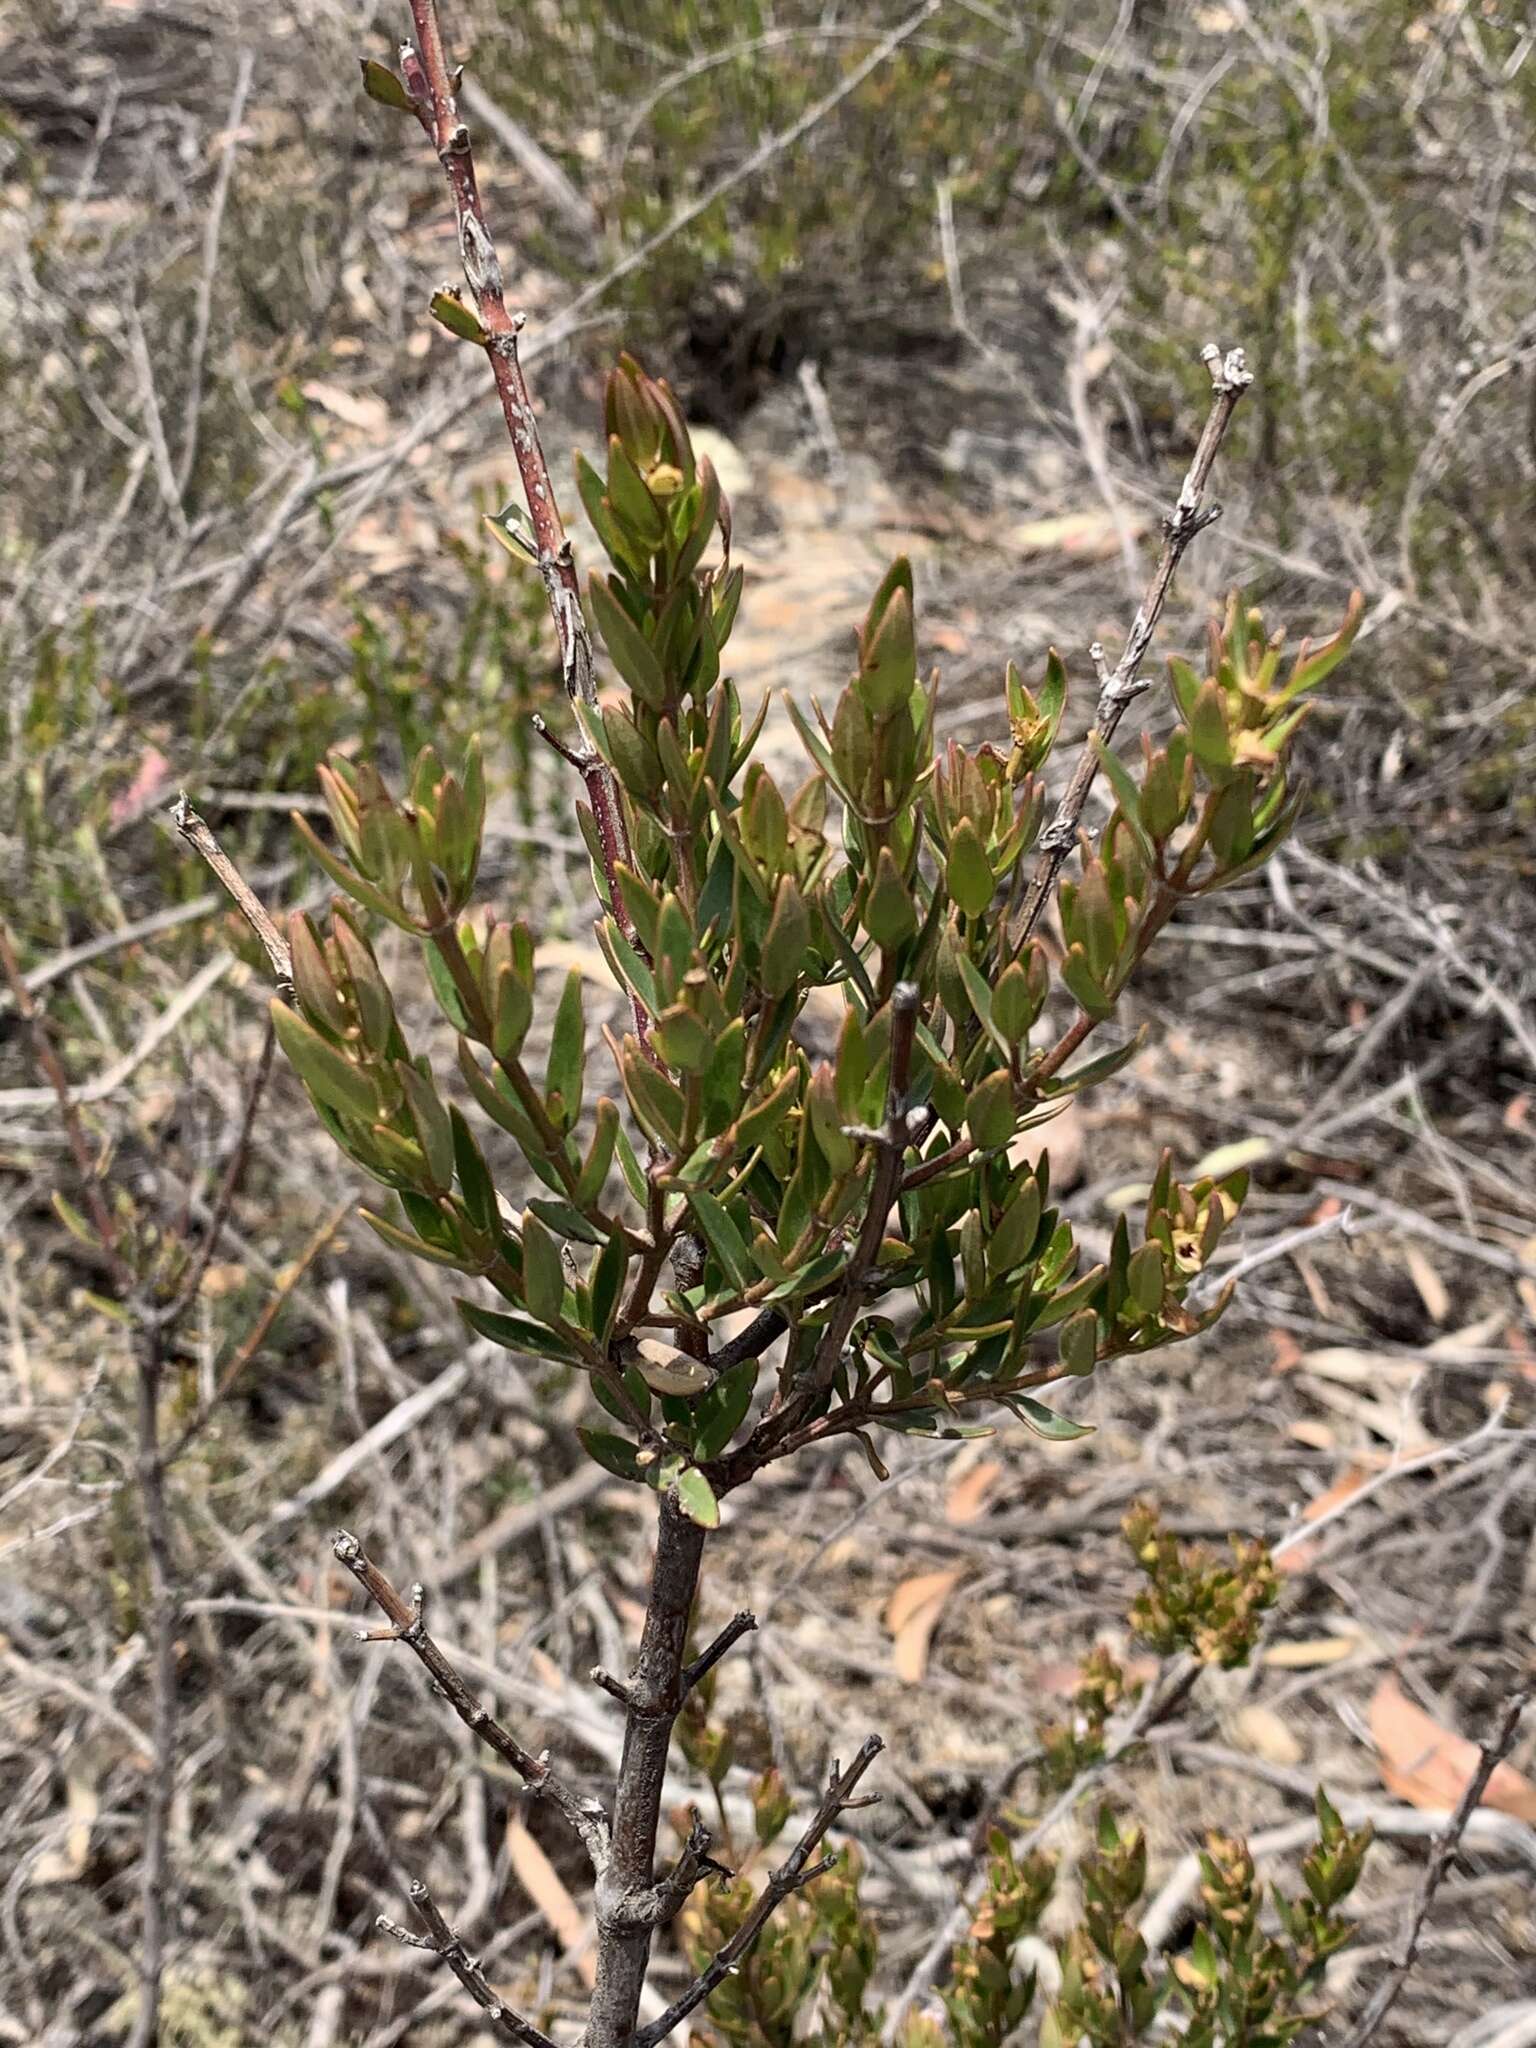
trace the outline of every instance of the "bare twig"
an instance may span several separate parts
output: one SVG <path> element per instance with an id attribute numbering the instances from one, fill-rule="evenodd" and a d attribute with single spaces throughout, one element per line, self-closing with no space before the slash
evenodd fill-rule
<path id="1" fill-rule="evenodd" d="M 183 448 L 175 479 L 179 498 L 184 501 L 195 464 L 201 420 L 203 375 L 211 318 L 213 290 L 218 271 L 219 246 L 243 115 L 254 67 L 253 51 L 242 48 L 237 61 L 236 77 L 226 118 L 219 166 L 204 228 L 202 262 L 188 367 Z"/>
<path id="2" fill-rule="evenodd" d="M 836 1859 L 828 1857 L 808 1867 L 808 1859 L 841 1813 L 870 1801 L 854 1797 L 857 1786 L 884 1746 L 879 1736 L 868 1736 L 846 1771 L 835 1766 L 820 1807 L 784 1864 L 773 1873 L 739 1929 L 680 1997 L 656 2019 L 634 2033 L 632 2048 L 655 2048 L 712 1993 L 751 1948 L 766 1923 L 784 1899 L 826 1871 Z"/>
<path id="3" fill-rule="evenodd" d="M 139 2000 L 128 2048 L 151 2048 L 159 2039 L 160 2008 L 172 1876 L 168 1852 L 170 1812 L 174 1793 L 178 1727 L 176 1643 L 179 1612 L 174 1583 L 169 1517 L 159 1423 L 159 1397 L 165 1358 L 166 1325 L 156 1314 L 140 1313 L 135 1329 L 137 1468 L 149 1577 L 148 1635 L 150 1639 L 154 1758 L 146 1786 L 140 1884 L 142 1923 L 139 1963 Z"/>
<path id="4" fill-rule="evenodd" d="M 314 1262 L 326 1248 L 353 1207 L 355 1198 L 349 1195 L 331 1209 L 294 1260 L 289 1263 L 245 1337 L 240 1341 L 220 1374 L 217 1383 L 162 1455 L 163 1465 L 172 1465 L 206 1426 L 239 1377 L 264 1344 L 277 1317 Z M 182 1289 L 172 1315 L 179 1316 L 195 1294 L 207 1257 L 217 1240 L 219 1213 L 216 1207 L 214 1223 L 209 1226 L 199 1260 Z M 244 1163 L 238 1150 L 231 1166 Z M 270 1038 L 265 1049 L 270 1059 Z M 250 1100 L 254 1101 L 258 1092 L 253 1089 Z"/>
<path id="5" fill-rule="evenodd" d="M 23 977 L 8 927 L 0 922 L 0 967 L 26 1028 L 36 1064 L 49 1084 L 41 1093 L 43 1102 L 56 1101 L 96 1234 L 116 1263 L 117 1228 L 105 1201 L 97 1165 L 78 1112 L 78 1106 L 44 1020 Z M 17 1091 L 31 1098 L 36 1091 Z"/>
<path id="6" fill-rule="evenodd" d="M 217 1247 L 247 1162 L 254 1126 L 270 1075 L 276 1036 L 269 1017 L 265 1025 L 256 1068 L 246 1092 L 239 1128 L 197 1253 L 177 1293 L 176 1299 L 166 1314 L 169 1322 L 175 1322 L 192 1306 Z M 310 1261 L 305 1257 L 280 1293 L 285 1295 Z"/>
<path id="7" fill-rule="evenodd" d="M 1468 1825 L 1497 1767 L 1513 1746 L 1531 1692 L 1523 1688 L 1510 1696 L 1488 1741 L 1482 1745 L 1479 1761 L 1443 1833 L 1436 1840 L 1417 1893 L 1401 1950 L 1388 1973 L 1374 1993 L 1360 2021 L 1343 2044 L 1343 2048 L 1362 2048 L 1373 2039 L 1396 2003 L 1416 1963 L 1423 1931 L 1438 1891 L 1450 1869 Z"/>
<path id="8" fill-rule="evenodd" d="M 597 702 L 594 662 L 571 546 L 564 527 L 519 354 L 519 336 L 525 316 L 507 309 L 503 274 L 479 194 L 469 132 L 459 116 L 455 80 L 446 57 L 435 0 L 410 0 L 417 45 L 402 52 L 407 92 L 434 143 L 452 194 L 463 269 L 484 334 L 486 351 L 519 474 L 538 553 L 538 563 L 558 641 L 565 689 L 572 702 L 594 710 Z M 632 864 L 626 817 L 616 778 L 586 737 L 567 754 L 582 777 L 596 829 L 614 915 L 631 944 L 640 944 L 617 884 L 617 868 Z M 648 1017 L 636 997 L 632 1003 L 640 1042 L 648 1043 Z"/>
<path id="9" fill-rule="evenodd" d="M 1052 822 L 1041 835 L 1039 856 L 1019 910 L 1008 926 L 1006 957 L 1016 957 L 1040 921 L 1060 870 L 1076 838 L 1079 821 L 1100 764 L 1099 748 L 1110 743 L 1127 705 L 1149 685 L 1137 674 L 1163 609 L 1178 565 L 1192 540 L 1221 514 L 1219 504 L 1202 510 L 1202 499 L 1218 452 L 1238 402 L 1252 380 L 1239 347 L 1224 354 L 1212 343 L 1200 352 L 1211 373 L 1214 402 L 1172 512 L 1164 520 L 1164 546 L 1114 671 L 1104 671 L 1094 723 Z"/>
<path id="10" fill-rule="evenodd" d="M 702 1653 L 685 1667 L 681 1676 L 685 1692 L 691 1692 L 707 1674 L 729 1651 L 741 1637 L 755 1630 L 758 1625 L 755 1615 L 748 1611 L 737 1612 Z"/>
<path id="11" fill-rule="evenodd" d="M 447 1922 L 422 1880 L 410 1884 L 410 1898 L 427 1929 L 426 1936 L 416 1935 L 381 1914 L 375 1920 L 379 1929 L 404 1945 L 425 1951 L 445 1963 L 495 2026 L 526 2048 L 555 2048 L 540 2029 L 511 2010 L 492 1989 L 479 1963 L 468 1952 L 463 1942 Z"/>
<path id="12" fill-rule="evenodd" d="M 624 1749 L 615 1790 L 610 1858 L 598 1878 L 594 1902 L 598 1931 L 598 1966 L 586 2033 L 587 2048 L 623 2048 L 635 2030 L 655 1926 L 647 1917 L 654 1884 L 655 1849 L 673 1724 L 684 1700 L 683 1658 L 705 1541 L 705 1530 L 688 1518 L 670 1493 L 659 1501 L 656 1553 L 640 1646 L 627 1689 Z"/>
<path id="13" fill-rule="evenodd" d="M 288 945 L 268 912 L 218 843 L 215 836 L 182 791 L 170 812 L 177 829 L 219 880 L 254 933 L 269 958 L 281 994 L 292 994 L 292 965 Z"/>
<path id="14" fill-rule="evenodd" d="M 348 1531 L 339 1531 L 333 1542 L 333 1553 L 389 1619 L 386 1629 L 357 1631 L 360 1641 L 399 1641 L 412 1650 L 465 1725 L 512 1768 L 535 1795 L 549 1798 L 584 1844 L 595 1869 L 602 1873 L 609 1861 L 609 1823 L 598 1802 L 580 1795 L 554 1770 L 547 1753 L 535 1756 L 494 1719 L 469 1689 L 426 1630 L 424 1620 L 425 1589 L 417 1584 L 408 1603 Z"/>

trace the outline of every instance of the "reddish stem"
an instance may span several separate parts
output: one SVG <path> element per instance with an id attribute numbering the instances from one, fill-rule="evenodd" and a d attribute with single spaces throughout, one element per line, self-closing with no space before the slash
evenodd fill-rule
<path id="1" fill-rule="evenodd" d="M 564 684 L 571 701 L 595 710 L 597 703 L 592 646 L 582 606 L 578 577 L 541 442 L 517 343 L 524 315 L 507 310 L 503 274 L 480 200 L 468 130 L 459 117 L 452 76 L 444 51 L 435 0 L 409 0 L 418 46 L 406 54 L 405 78 L 446 175 L 454 203 L 462 265 L 486 339 L 485 346 L 518 470 L 538 550 L 539 565 L 559 643 Z M 606 764 L 584 736 L 580 746 L 565 751 L 582 777 L 595 824 L 612 912 L 629 943 L 640 946 L 617 885 L 616 869 L 633 861 L 619 786 Z M 632 1003 L 640 1042 L 649 1047 L 649 1020 L 638 1001 Z"/>

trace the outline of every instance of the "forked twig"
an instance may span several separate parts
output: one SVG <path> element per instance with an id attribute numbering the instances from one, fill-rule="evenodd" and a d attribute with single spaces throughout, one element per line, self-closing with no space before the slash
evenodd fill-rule
<path id="1" fill-rule="evenodd" d="M 1238 403 L 1252 381 L 1241 347 L 1223 353 L 1209 342 L 1200 353 L 1212 376 L 1213 405 L 1173 509 L 1163 522 L 1164 545 L 1115 668 L 1110 672 L 1098 642 L 1090 650 L 1101 684 L 1094 722 L 1052 822 L 1041 835 L 1038 858 L 1019 911 L 1009 924 L 1005 958 L 1016 958 L 1039 922 L 1062 866 L 1075 841 L 1082 812 L 1100 764 L 1100 747 L 1109 745 L 1127 705 L 1150 685 L 1138 672 L 1162 612 L 1178 565 L 1192 540 L 1222 514 L 1219 504 L 1202 509 L 1202 499 L 1218 452 Z"/>
<path id="2" fill-rule="evenodd" d="M 1445 1828 L 1436 1841 L 1417 1892 L 1401 1950 L 1342 2048 L 1362 2048 L 1373 2039 L 1397 2002 L 1416 1963 L 1424 1928 L 1438 1891 L 1448 1873 L 1470 1821 L 1494 1773 L 1515 1742 L 1521 1719 L 1532 1695 L 1526 1687 L 1508 1697 L 1495 1730 L 1482 1747 L 1479 1762 Z"/>
<path id="3" fill-rule="evenodd" d="M 835 1766 L 820 1806 L 784 1864 L 773 1873 L 743 1923 L 706 1968 L 663 2013 L 633 2034 L 631 2048 L 655 2048 L 713 1992 L 754 1944 L 761 1931 L 782 1901 L 829 1869 L 836 1860 L 831 1855 L 808 1867 L 808 1860 L 839 1815 L 852 1808 L 873 1803 L 872 1799 L 855 1797 L 857 1785 L 885 1746 L 879 1736 L 868 1737 L 847 1769 Z"/>
<path id="4" fill-rule="evenodd" d="M 378 1928 L 402 1944 L 429 1953 L 447 1965 L 494 2025 L 527 2048 L 555 2048 L 548 2036 L 505 2004 L 493 1990 L 477 1960 L 471 1956 L 432 1898 L 426 1884 L 416 1879 L 409 1887 L 409 1896 L 427 1928 L 426 1936 L 413 1933 L 381 1913 L 375 1918 Z"/>
<path id="5" fill-rule="evenodd" d="M 387 1628 L 356 1631 L 363 1642 L 401 1642 L 411 1649 L 465 1725 L 512 1768 L 534 1794 L 551 1800 L 586 1848 L 595 1871 L 606 1870 L 609 1853 L 609 1822 L 599 1802 L 581 1795 L 554 1770 L 547 1753 L 534 1755 L 500 1724 L 475 1697 L 425 1628 L 426 1588 L 416 1583 L 408 1602 L 367 1555 L 356 1537 L 343 1529 L 333 1538 L 333 1554 L 389 1619 Z"/>

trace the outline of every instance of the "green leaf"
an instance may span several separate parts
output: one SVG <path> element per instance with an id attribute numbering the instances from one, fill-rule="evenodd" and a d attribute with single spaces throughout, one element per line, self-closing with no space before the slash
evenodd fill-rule
<path id="1" fill-rule="evenodd" d="M 523 1268 L 523 1291 L 530 1312 L 541 1323 L 552 1324 L 560 1319 L 564 1304 L 565 1276 L 561 1252 L 553 1236 L 531 1209 L 524 1215 L 522 1233 Z"/>
<path id="2" fill-rule="evenodd" d="M 576 1435 L 589 1456 L 603 1468 L 619 1478 L 638 1483 L 645 1483 L 645 1474 L 638 1462 L 636 1445 L 610 1432 L 579 1426 Z"/>
<path id="3" fill-rule="evenodd" d="M 471 1023 L 462 996 L 437 941 L 428 941 L 424 955 L 429 981 L 438 1005 L 458 1033 L 470 1033 Z"/>
<path id="4" fill-rule="evenodd" d="M 1313 652 L 1309 642 L 1303 641 L 1292 674 L 1276 701 L 1284 703 L 1298 694 L 1315 688 L 1349 652 L 1363 617 L 1364 605 L 1362 593 L 1357 590 L 1351 593 L 1344 623 L 1334 638 Z"/>
<path id="5" fill-rule="evenodd" d="M 784 996 L 792 987 L 805 964 L 810 935 L 810 921 L 802 895 L 793 876 L 787 872 L 780 877 L 768 928 L 761 947 L 759 978 L 766 992 L 775 997 Z"/>
<path id="6" fill-rule="evenodd" d="M 1049 1409 L 1039 1402 L 1023 1394 L 1007 1396 L 1006 1404 L 1036 1434 L 1049 1441 L 1072 1441 L 1094 1433 L 1092 1426 L 1078 1423 Z"/>
<path id="7" fill-rule="evenodd" d="M 594 615 L 606 647 L 627 686 L 639 699 L 653 709 L 660 709 L 666 701 L 667 682 L 655 652 L 608 583 L 594 573 L 589 579 L 589 592 Z"/>
<path id="8" fill-rule="evenodd" d="M 1128 1262 L 1127 1279 L 1131 1298 L 1144 1314 L 1155 1316 L 1162 1307 L 1165 1291 L 1165 1271 L 1162 1250 L 1158 1244 L 1149 1242 L 1141 1246 Z"/>
<path id="9" fill-rule="evenodd" d="M 273 997 L 270 1011 L 277 1040 L 291 1065 L 314 1095 L 337 1112 L 371 1123 L 379 1116 L 380 1105 L 377 1089 L 369 1074 L 354 1066 L 298 1014 Z"/>
<path id="10" fill-rule="evenodd" d="M 985 1249 L 988 1274 L 994 1281 L 1025 1261 L 1033 1248 L 1042 1212 L 1041 1190 L 1038 1180 L 1031 1176 L 1025 1182 L 988 1237 Z"/>
<path id="11" fill-rule="evenodd" d="M 1153 848 L 1147 833 L 1143 828 L 1141 794 L 1121 758 L 1094 732 L 1093 737 L 1101 765 L 1113 788 L 1121 814 L 1130 828 L 1149 863 L 1153 860 Z"/>
<path id="12" fill-rule="evenodd" d="M 622 1063 L 622 1076 L 631 1109 L 647 1136 L 675 1149 L 680 1144 L 686 1115 L 686 1105 L 682 1093 L 670 1079 L 657 1070 L 643 1052 L 637 1049 Z"/>
<path id="13" fill-rule="evenodd" d="M 534 1198 L 528 1205 L 544 1224 L 559 1236 L 593 1246 L 599 1246 L 606 1241 L 607 1232 L 584 1216 L 564 1199 Z"/>
<path id="14" fill-rule="evenodd" d="M 1230 739 L 1225 703 L 1220 686 L 1214 678 L 1208 678 L 1200 688 L 1189 713 L 1188 728 L 1191 746 L 1196 756 L 1208 770 L 1229 769 L 1232 760 Z"/>
<path id="15" fill-rule="evenodd" d="M 666 522 L 662 511 L 619 438 L 613 434 L 608 442 L 608 498 L 615 512 L 647 549 L 654 551 L 660 547 L 666 536 Z"/>
<path id="16" fill-rule="evenodd" d="M 1063 1372 L 1073 1377 L 1085 1377 L 1091 1375 L 1097 1363 L 1098 1320 L 1094 1310 L 1084 1309 L 1070 1317 L 1062 1324 L 1058 1333 L 1058 1357 Z"/>
<path id="17" fill-rule="evenodd" d="M 917 920 L 911 893 L 901 878 L 889 847 L 883 845 L 879 851 L 874 879 L 865 904 L 862 921 L 870 937 L 885 950 L 892 950 L 911 937 L 916 928 Z"/>
<path id="18" fill-rule="evenodd" d="M 347 1014 L 313 923 L 307 915 L 296 913 L 287 921 L 292 977 L 300 1005 L 308 1020 L 320 1027 L 333 1039 L 344 1038 L 348 1025 Z"/>
<path id="19" fill-rule="evenodd" d="M 54 1190 L 51 1196 L 51 1202 L 55 1212 L 68 1230 L 79 1242 L 97 1251 L 100 1247 L 101 1241 L 93 1226 L 88 1223 L 84 1215 L 59 1190 Z"/>
<path id="20" fill-rule="evenodd" d="M 1028 973 L 1022 962 L 1015 960 L 1001 974 L 991 992 L 991 1021 L 996 1031 L 1011 1049 L 1023 1044 L 1033 1024 L 1036 1012 Z"/>
<path id="21" fill-rule="evenodd" d="M 653 1017 L 661 1007 L 651 970 L 636 951 L 615 920 L 609 917 L 595 927 L 598 941 L 617 979 L 637 996 L 646 1012 Z"/>
<path id="22" fill-rule="evenodd" d="M 452 1186 L 455 1168 L 453 1134 L 450 1119 L 431 1081 L 424 1077 L 415 1066 L 404 1060 L 395 1062 L 394 1072 L 406 1099 L 418 1141 L 426 1157 L 436 1188 L 445 1192 Z"/>
<path id="23" fill-rule="evenodd" d="M 456 1105 L 451 1105 L 449 1111 L 456 1171 L 467 1214 L 475 1229 L 486 1234 L 494 1232 L 499 1222 L 495 1188 L 485 1161 L 462 1113 Z"/>
<path id="24" fill-rule="evenodd" d="M 684 1004 L 679 1003 L 668 1008 L 656 1020 L 653 1036 L 658 1049 L 667 1065 L 676 1072 L 697 1076 L 708 1067 L 713 1054 L 714 1042 L 707 1028 L 697 1015 Z"/>
<path id="25" fill-rule="evenodd" d="M 521 1048 L 532 1020 L 532 995 L 511 963 L 504 963 L 498 972 L 491 998 L 491 1050 L 499 1061 L 514 1059 Z"/>
<path id="26" fill-rule="evenodd" d="M 705 1475 L 695 1467 L 689 1467 L 679 1474 L 675 1486 L 678 1502 L 684 1513 L 699 1526 L 710 1530 L 718 1527 L 720 1519 L 719 1503 Z"/>
<path id="27" fill-rule="evenodd" d="M 768 1093 L 760 1098 L 735 1124 L 735 1140 L 743 1150 L 748 1150 L 762 1142 L 769 1131 L 780 1124 L 799 1095 L 801 1077 L 797 1068 L 791 1066 Z"/>
<path id="28" fill-rule="evenodd" d="M 953 967 L 957 969 L 964 992 L 971 1008 L 992 1042 L 1004 1056 L 1010 1055 L 1013 1048 L 992 1017 L 993 990 L 970 957 L 956 941 L 947 947 Z"/>
<path id="29" fill-rule="evenodd" d="M 579 969 L 573 968 L 568 973 L 554 1020 L 546 1073 L 546 1094 L 551 1115 L 567 1131 L 573 1127 L 580 1114 L 585 1057 L 585 1039 L 582 1000 L 582 976 Z M 558 1094 L 558 1108 L 553 1101 Z"/>
<path id="30" fill-rule="evenodd" d="M 1083 944 L 1077 943 L 1071 946 L 1060 966 L 1060 980 L 1088 1017 L 1101 1021 L 1114 1013 L 1115 1001 L 1093 976 Z"/>
<path id="31" fill-rule="evenodd" d="M 438 1265 L 464 1270 L 465 1262 L 461 1255 L 430 1244 L 406 1232 L 387 1220 L 364 1208 L 360 1213 L 363 1219 L 390 1249 Z"/>
<path id="32" fill-rule="evenodd" d="M 456 338 L 482 346 L 488 345 L 491 338 L 475 311 L 463 298 L 456 288 L 444 287 L 434 292 L 429 301 L 429 312 L 444 328 Z"/>
<path id="33" fill-rule="evenodd" d="M 557 1333 L 524 1316 L 486 1308 L 461 1299 L 456 1304 L 463 1319 L 470 1329 L 501 1347 L 566 1364 L 582 1363 L 577 1352 Z"/>
<path id="34" fill-rule="evenodd" d="M 363 88 L 368 97 L 381 104 L 398 111 L 415 112 L 415 107 L 405 88 L 403 81 L 389 68 L 370 58 L 360 59 Z"/>
<path id="35" fill-rule="evenodd" d="M 967 916 L 978 917 L 986 911 L 993 898 L 995 883 L 985 847 L 974 825 L 967 819 L 962 819 L 951 836 L 946 863 L 946 882 L 952 899 Z"/>
<path id="36" fill-rule="evenodd" d="M 607 1343 L 622 1291 L 628 1260 L 622 1235 L 616 1231 L 608 1239 L 593 1266 L 590 1290 L 592 1334 L 599 1347 Z"/>
<path id="37" fill-rule="evenodd" d="M 999 1070 L 984 1078 L 966 1097 L 966 1122 L 975 1143 L 984 1150 L 997 1149 L 1007 1144 L 1013 1137 L 1017 1122 L 1011 1078 L 1005 1070 Z"/>
<path id="38" fill-rule="evenodd" d="M 1050 1096 L 1064 1095 L 1088 1088 L 1110 1077 L 1128 1064 L 1142 1048 L 1146 1035 L 1145 1026 L 1141 1028 L 1122 1045 L 1083 1064 L 1069 1073 L 1042 1085 L 1042 1092 Z"/>
<path id="39" fill-rule="evenodd" d="M 654 801 L 662 789 L 661 765 L 655 748 L 641 732 L 634 718 L 619 704 L 604 707 L 601 714 L 602 729 L 609 758 L 621 783 L 630 794 L 643 801 Z"/>
<path id="40" fill-rule="evenodd" d="M 598 1099 L 595 1112 L 595 1127 L 590 1147 L 581 1168 L 574 1194 L 576 1203 L 581 1206 L 591 1206 L 600 1199 L 612 1164 L 619 1123 L 618 1106 L 607 1096 Z"/>
<path id="41" fill-rule="evenodd" d="M 759 1360 L 749 1359 L 719 1376 L 711 1387 L 694 1403 L 693 1414 L 695 1424 L 694 1449 L 701 1459 L 711 1459 L 723 1452 L 748 1413 L 757 1380 Z"/>
<path id="42" fill-rule="evenodd" d="M 881 588 L 887 595 L 877 627 L 870 633 L 867 626 L 862 648 L 863 662 L 856 686 L 871 716 L 885 720 L 901 708 L 910 696 L 916 680 L 915 632 L 909 566 L 900 560 Z M 905 571 L 905 582 L 898 578 L 899 571 Z"/>
<path id="43" fill-rule="evenodd" d="M 687 1199 L 705 1237 L 731 1285 L 743 1292 L 757 1282 L 758 1274 L 739 1230 L 726 1208 L 716 1197 L 701 1189 L 690 1189 Z"/>

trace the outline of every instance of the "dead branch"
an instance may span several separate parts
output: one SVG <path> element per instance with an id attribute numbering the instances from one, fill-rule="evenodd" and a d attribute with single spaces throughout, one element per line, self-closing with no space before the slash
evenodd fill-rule
<path id="1" fill-rule="evenodd" d="M 1343 2048 L 1362 2048 L 1375 2037 L 1399 1998 L 1417 1961 L 1422 1935 L 1436 1895 L 1448 1873 L 1470 1821 L 1496 1768 L 1513 1746 L 1531 1693 L 1523 1687 L 1507 1699 L 1494 1731 L 1481 1748 L 1479 1761 L 1444 1831 L 1436 1841 L 1415 1898 L 1403 1944 L 1389 1972 L 1374 1993 L 1360 2021 L 1344 2042 Z"/>
<path id="2" fill-rule="evenodd" d="M 594 1869 L 601 1877 L 610 1863 L 611 1842 L 609 1821 L 599 1802 L 581 1795 L 553 1768 L 547 1753 L 534 1755 L 503 1727 L 474 1696 L 424 1626 L 425 1587 L 416 1583 L 408 1603 L 348 1531 L 339 1531 L 333 1541 L 333 1554 L 389 1619 L 387 1628 L 356 1631 L 359 1642 L 402 1642 L 417 1656 L 458 1716 L 472 1732 L 511 1767 L 536 1796 L 548 1798 L 585 1846 Z"/>
<path id="3" fill-rule="evenodd" d="M 1219 504 L 1202 510 L 1202 500 L 1217 455 L 1237 405 L 1252 379 L 1240 347 L 1223 353 L 1209 342 L 1200 352 L 1212 376 L 1212 407 L 1172 512 L 1164 518 L 1164 545 L 1114 671 L 1109 670 L 1098 644 L 1091 650 L 1101 686 L 1094 722 L 1052 822 L 1041 835 L 1037 862 L 1021 905 L 1007 932 L 1006 958 L 1017 958 L 1040 921 L 1062 865 L 1076 838 L 1078 824 L 1099 767 L 1100 747 L 1110 745 L 1126 706 L 1150 685 L 1137 674 L 1162 612 L 1178 565 L 1192 540 L 1221 515 Z"/>
<path id="4" fill-rule="evenodd" d="M 663 2014 L 634 2033 L 632 2048 L 655 2048 L 710 1995 L 749 1950 L 782 1901 L 829 1869 L 836 1859 L 830 1856 L 808 1867 L 808 1859 L 841 1813 L 871 1801 L 854 1796 L 859 1783 L 884 1746 L 879 1736 L 868 1736 L 847 1770 L 835 1765 L 824 1797 L 813 1818 L 784 1864 L 771 1876 L 742 1925 L 701 1974 Z"/>
<path id="5" fill-rule="evenodd" d="M 433 1900 L 425 1883 L 416 1879 L 409 1888 L 412 1902 L 428 1929 L 425 1936 L 414 1934 L 382 1914 L 375 1919 L 379 1929 L 404 1945 L 425 1951 L 446 1964 L 495 2026 L 526 2048 L 555 2048 L 552 2042 L 541 2030 L 508 2007 L 492 1989 L 479 1963 L 470 1955 Z"/>

